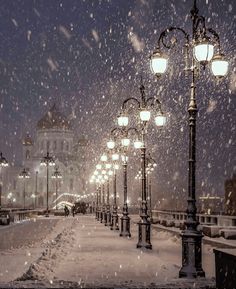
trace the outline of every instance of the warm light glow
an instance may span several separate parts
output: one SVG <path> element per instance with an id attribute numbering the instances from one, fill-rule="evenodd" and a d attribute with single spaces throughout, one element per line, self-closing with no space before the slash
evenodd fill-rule
<path id="1" fill-rule="evenodd" d="M 121 158 L 123 162 L 127 162 L 128 160 L 128 156 L 124 155 L 121 155 Z"/>
<path id="2" fill-rule="evenodd" d="M 223 54 L 218 54 L 214 56 L 211 63 L 211 68 L 212 72 L 215 77 L 221 78 L 227 75 L 228 71 L 229 62 L 226 60 L 225 59 Z"/>
<path id="3" fill-rule="evenodd" d="M 137 149 L 141 148 L 143 146 L 143 142 L 139 140 L 135 140 L 137 141 L 134 141 L 134 147 Z"/>
<path id="4" fill-rule="evenodd" d="M 119 154 L 115 153 L 113 154 L 112 155 L 112 160 L 115 161 L 119 160 Z"/>
<path id="5" fill-rule="evenodd" d="M 102 167 L 102 165 L 101 164 L 97 164 L 96 167 L 96 169 L 100 170 Z"/>
<path id="6" fill-rule="evenodd" d="M 101 161 L 106 162 L 108 158 L 107 159 L 107 155 L 103 154 L 101 157 Z"/>
<path id="7" fill-rule="evenodd" d="M 113 171 L 111 170 L 109 170 L 108 173 L 109 176 L 112 176 L 113 175 Z"/>
<path id="8" fill-rule="evenodd" d="M 123 138 L 121 141 L 122 146 L 127 147 L 129 146 L 130 142 L 131 141 L 127 138 Z"/>
<path id="9" fill-rule="evenodd" d="M 128 125 L 128 116 L 122 115 L 121 114 L 118 118 L 118 125 L 122 127 L 124 127 Z"/>
<path id="10" fill-rule="evenodd" d="M 166 55 L 162 53 L 158 50 L 153 53 L 153 54 L 150 58 L 150 66 L 152 71 L 155 75 L 159 77 L 160 76 L 165 73 L 166 69 L 167 69 L 168 59 Z"/>
<path id="11" fill-rule="evenodd" d="M 105 165 L 106 169 L 110 169 L 112 166 L 112 165 L 108 163 Z"/>
<path id="12" fill-rule="evenodd" d="M 157 126 L 164 126 L 166 123 L 166 116 L 165 116 L 161 114 L 157 115 L 155 118 L 155 122 Z"/>
<path id="13" fill-rule="evenodd" d="M 49 161 L 49 166 L 55 166 L 55 162 L 52 160 Z"/>
<path id="14" fill-rule="evenodd" d="M 118 164 L 114 164 L 114 169 L 117 170 L 119 169 L 119 165 Z"/>
<path id="15" fill-rule="evenodd" d="M 140 117 L 141 121 L 145 122 L 150 120 L 151 115 L 150 111 L 146 110 L 142 110 L 141 112 L 140 110 Z"/>
<path id="16" fill-rule="evenodd" d="M 214 54 L 214 46 L 210 43 L 207 41 L 197 43 L 194 47 L 194 56 L 198 62 L 202 62 L 204 63 L 209 62 L 212 58 Z"/>
<path id="17" fill-rule="evenodd" d="M 115 142 L 112 140 L 110 140 L 107 142 L 107 146 L 109 149 L 113 149 L 115 146 Z"/>

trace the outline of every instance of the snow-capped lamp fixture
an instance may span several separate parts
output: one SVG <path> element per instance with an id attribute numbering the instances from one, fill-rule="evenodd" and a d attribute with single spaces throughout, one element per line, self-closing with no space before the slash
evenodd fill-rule
<path id="1" fill-rule="evenodd" d="M 213 58 L 211 62 L 211 70 L 213 74 L 215 77 L 220 79 L 226 76 L 228 72 L 229 63 L 225 58 L 224 54 L 220 53 L 217 53 Z"/>
<path id="2" fill-rule="evenodd" d="M 165 125 L 166 123 L 166 116 L 162 113 L 159 112 L 155 117 L 155 122 L 158 127 L 161 127 Z"/>
<path id="3" fill-rule="evenodd" d="M 161 52 L 159 48 L 157 48 L 150 57 L 150 66 L 153 73 L 158 77 L 159 77 L 166 72 L 168 63 L 168 59 L 167 55 Z"/>
<path id="4" fill-rule="evenodd" d="M 197 84 L 197 80 L 200 70 L 209 66 L 212 73 L 218 81 L 227 75 L 229 66 L 228 62 L 221 50 L 221 46 L 219 34 L 213 29 L 208 27 L 205 17 L 201 16 L 197 7 L 197 0 L 193 0 L 193 6 L 190 13 L 191 24 L 186 27 L 192 31 L 191 35 L 186 32 L 182 27 L 172 26 L 168 27 L 161 32 L 157 40 L 157 44 L 152 55 L 150 57 L 150 64 L 152 72 L 159 78 L 166 72 L 168 61 L 165 53 L 165 49 L 169 51 L 179 43 L 182 44 L 183 51 L 184 69 L 185 74 L 189 75 L 190 92 L 189 96 L 188 111 L 189 137 L 188 178 L 187 219 L 186 217 L 185 228 L 182 233 L 182 265 L 179 274 L 179 278 L 188 278 L 205 277 L 205 273 L 202 267 L 202 240 L 203 234 L 197 229 L 198 225 L 197 217 L 196 194 L 196 162 L 196 146 L 198 142 L 196 138 L 198 107 L 196 98 Z M 155 119 L 156 125 L 161 126 L 166 123 L 166 119 L 158 114 Z M 179 35 L 183 37 L 183 41 L 176 41 Z"/>
<path id="5" fill-rule="evenodd" d="M 150 120 L 151 116 L 151 112 L 150 111 L 146 109 L 142 109 L 140 112 L 140 118 L 142 122 L 148 122 Z"/>
<path id="6" fill-rule="evenodd" d="M 128 147 L 130 144 L 130 139 L 126 137 L 121 139 L 121 143 L 123 147 Z"/>
<path id="7" fill-rule="evenodd" d="M 107 145 L 108 149 L 114 149 L 115 147 L 115 141 L 111 139 L 107 142 Z"/>
<path id="8" fill-rule="evenodd" d="M 214 45 L 211 43 L 209 38 L 205 36 L 204 40 L 198 40 L 193 46 L 193 53 L 196 60 L 200 63 L 204 65 L 205 65 L 209 62 L 210 62 L 213 57 L 214 53 Z"/>
<path id="9" fill-rule="evenodd" d="M 123 113 L 119 115 L 118 120 L 118 125 L 121 127 L 126 127 L 128 124 L 129 120 L 127 115 Z"/>
<path id="10" fill-rule="evenodd" d="M 119 159 L 119 154 L 117 153 L 113 153 L 112 156 L 112 160 L 114 161 L 118 161 Z"/>
<path id="11" fill-rule="evenodd" d="M 102 162 L 106 162 L 108 159 L 107 155 L 105 154 L 103 154 L 100 159 Z"/>
<path id="12" fill-rule="evenodd" d="M 137 138 L 134 142 L 134 147 L 135 149 L 139 149 L 143 146 L 143 142 L 138 139 Z"/>
<path id="13" fill-rule="evenodd" d="M 96 167 L 97 170 L 101 170 L 102 166 L 101 164 L 97 164 Z"/>

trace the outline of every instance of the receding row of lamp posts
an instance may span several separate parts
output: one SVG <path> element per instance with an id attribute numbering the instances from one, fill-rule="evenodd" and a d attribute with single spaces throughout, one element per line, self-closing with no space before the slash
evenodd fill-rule
<path id="1" fill-rule="evenodd" d="M 196 100 L 196 84 L 200 69 L 205 69 L 209 63 L 212 73 L 218 81 L 227 75 L 228 71 L 229 63 L 222 52 L 219 35 L 216 31 L 211 28 L 206 27 L 206 21 L 204 17 L 198 14 L 199 11 L 196 4 L 196 0 L 194 0 L 190 15 L 192 23 L 192 33 L 191 37 L 183 28 L 171 26 L 161 32 L 158 40 L 156 49 L 150 57 L 150 63 L 151 69 L 158 79 L 167 71 L 168 65 L 168 56 L 163 49 L 171 50 L 177 43 L 177 37 L 170 37 L 173 33 L 177 35 L 178 33 L 182 34 L 184 41 L 183 49 L 185 66 L 184 70 L 186 74 L 191 76 L 190 87 L 190 96 L 188 109 L 189 119 L 189 153 L 187 215 L 187 219 L 185 223 L 185 228 L 182 233 L 182 266 L 179 273 L 179 277 L 193 278 L 206 276 L 202 266 L 202 233 L 197 229 L 198 223 L 196 216 L 197 209 L 196 208 L 195 182 L 196 164 L 196 119 L 198 110 Z M 123 135 L 122 142 L 124 156 L 129 143 L 128 135 L 131 131 L 137 135 L 141 133 L 141 139 L 136 142 L 136 146 L 140 147 L 142 164 L 141 172 L 142 184 L 142 202 L 139 226 L 139 234 L 137 247 L 153 248 L 150 241 L 150 221 L 147 214 L 146 185 L 146 139 L 147 125 L 151 116 L 148 106 L 153 110 L 157 108 L 155 120 L 157 125 L 165 125 L 166 119 L 162 112 L 159 100 L 155 98 L 145 98 L 144 85 L 141 85 L 141 101 L 132 97 L 125 100 L 122 107 L 122 112 L 118 119 L 119 129 L 112 130 L 115 136 L 118 132 Z M 139 128 L 126 129 L 129 122 L 127 105 L 131 102 L 136 103 L 139 111 L 140 119 Z M 127 213 L 127 199 L 124 197 L 123 218 L 123 224 L 124 230 L 129 235 L 129 221 Z M 126 191 L 126 181 L 125 172 L 127 164 L 124 157 L 124 196 Z M 107 145 L 110 150 L 115 149 L 115 143 L 112 138 Z M 115 214 L 117 210 L 115 202 L 113 208 Z"/>
<path id="2" fill-rule="evenodd" d="M 47 155 L 41 160 L 40 165 L 42 166 L 46 166 L 46 182 L 47 186 L 46 195 L 46 215 L 48 218 L 49 214 L 49 167 L 53 167 L 55 166 L 55 162 L 53 157 L 47 152 Z M 23 168 L 19 175 L 19 178 L 23 180 L 23 207 L 25 210 L 26 206 L 25 202 L 26 198 L 26 180 L 30 178 L 30 174 L 28 169 L 27 168 Z M 56 209 L 57 209 L 58 189 L 58 182 L 57 180 L 62 178 L 62 176 L 57 166 L 55 169 L 51 177 L 55 179 L 56 179 Z M 0 167 L 8 167 L 9 165 L 5 157 L 4 158 L 1 152 L 0 155 Z M 0 197 L 0 209 L 1 207 L 1 195 Z M 34 195 L 34 198 L 36 198 L 36 195 Z M 36 178 L 37 176 L 37 172 L 36 172 Z M 36 182 L 37 184 L 37 179 Z"/>
<path id="3" fill-rule="evenodd" d="M 130 237 L 130 219 L 128 209 L 127 181 L 128 153 L 128 148 L 130 147 L 131 139 L 129 138 L 133 138 L 133 144 L 135 148 L 140 150 L 141 162 L 141 180 L 142 184 L 141 197 L 142 203 L 140 213 L 140 220 L 138 223 L 138 239 L 137 248 L 144 248 L 151 249 L 152 247 L 150 236 L 150 219 L 148 215 L 147 194 L 147 173 L 149 168 L 147 164 L 146 149 L 146 139 L 148 127 L 148 124 L 151 120 L 151 115 L 153 112 L 156 126 L 163 127 L 166 122 L 166 117 L 163 112 L 161 106 L 161 102 L 155 97 L 146 97 L 145 88 L 141 81 L 140 91 L 141 95 L 140 99 L 133 97 L 127 98 L 122 105 L 122 111 L 118 117 L 118 127 L 113 128 L 110 132 L 110 138 L 107 143 L 108 153 L 101 156 L 101 162 L 107 162 L 110 154 L 112 159 L 116 166 L 120 156 L 121 156 L 123 171 L 123 180 L 124 200 L 120 230 L 120 236 Z M 113 209 L 110 226 L 113 229 L 119 230 L 116 199 L 116 171 L 115 169 L 110 173 L 114 175 L 114 190 L 113 188 L 114 200 Z M 92 181 L 103 182 L 105 181 L 105 177 L 108 178 L 105 170 L 106 166 L 110 167 L 112 165 L 109 162 L 105 164 L 98 164 L 92 178 Z M 138 115 L 138 118 L 134 117 L 133 123 L 138 119 L 137 123 L 133 127 L 129 126 L 129 122 L 128 110 L 130 113 L 132 109 L 134 115 Z M 101 215 L 100 208 L 97 213 L 97 217 L 101 222 L 105 222 L 105 213 Z M 99 168 L 103 169 L 100 174 Z M 101 184 L 99 187 L 104 188 Z"/>
<path id="4" fill-rule="evenodd" d="M 45 216 L 48 217 L 49 217 L 49 167 L 53 167 L 56 165 L 53 157 L 47 152 L 46 156 L 44 156 L 40 163 L 40 165 L 46 167 L 46 212 Z M 62 176 L 57 166 L 55 169 L 51 177 L 54 179 L 56 179 L 56 209 L 57 209 L 58 189 L 58 179 L 60 179 L 63 177 Z M 19 178 L 22 178 L 24 181 L 24 188 L 23 192 L 24 204 L 24 209 L 25 207 L 25 179 L 29 178 L 30 176 L 29 171 L 25 168 L 24 167 L 22 171 L 19 175 Z"/>

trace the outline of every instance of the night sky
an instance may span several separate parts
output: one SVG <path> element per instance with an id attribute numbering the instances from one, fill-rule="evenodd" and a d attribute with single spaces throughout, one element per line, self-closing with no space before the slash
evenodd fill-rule
<path id="1" fill-rule="evenodd" d="M 11 163 L 20 164 L 22 155 L 20 143 L 27 131 L 34 138 L 36 123 L 55 101 L 60 108 L 71 119 L 78 137 L 85 134 L 91 141 L 91 161 L 100 154 L 109 130 L 115 125 L 115 120 L 123 100 L 130 96 L 139 97 L 140 76 L 142 75 L 148 96 L 158 96 L 169 119 L 166 127 L 160 131 L 151 125 L 148 141 L 153 157 L 157 160 L 158 166 L 155 172 L 155 188 L 158 192 L 180 195 L 187 191 L 188 143 L 187 109 L 189 96 L 190 80 L 184 76 L 183 69 L 182 41 L 180 36 L 179 45 L 170 52 L 169 68 L 165 76 L 157 81 L 150 71 L 148 57 L 154 49 L 161 31 L 170 25 L 181 26 L 191 34 L 191 22 L 189 16 L 192 0 L 131 0 L 90 1 L 68 0 L 61 1 L 47 0 L 27 0 L 12 1 L 0 0 L 0 148 Z M 201 71 L 197 86 L 197 99 L 199 111 L 197 126 L 197 188 L 199 193 L 211 193 L 224 194 L 224 179 L 231 177 L 235 169 L 235 115 L 236 77 L 235 70 L 236 36 L 236 5 L 234 0 L 198 0 L 198 7 L 201 14 L 206 17 L 207 26 L 213 28 L 219 33 L 223 50 L 230 62 L 230 71 L 226 79 L 217 85 L 208 67 Z M 137 162 L 137 156 L 132 156 L 131 163 Z"/>

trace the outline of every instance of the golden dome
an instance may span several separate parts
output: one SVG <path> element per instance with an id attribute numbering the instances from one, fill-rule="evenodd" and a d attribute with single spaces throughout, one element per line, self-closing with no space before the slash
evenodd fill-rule
<path id="1" fill-rule="evenodd" d="M 50 110 L 39 120 L 37 124 L 37 128 L 38 130 L 51 129 L 55 129 L 70 130 L 71 128 L 69 120 L 58 110 L 55 104 L 54 104 Z"/>

